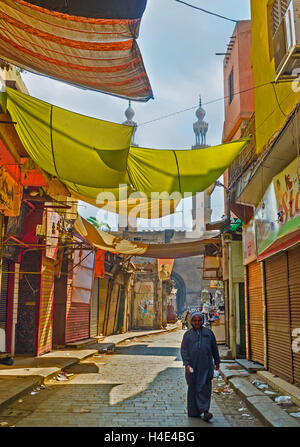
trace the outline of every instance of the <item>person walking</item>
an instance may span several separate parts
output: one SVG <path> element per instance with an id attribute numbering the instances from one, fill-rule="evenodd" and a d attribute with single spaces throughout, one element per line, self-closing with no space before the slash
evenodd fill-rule
<path id="1" fill-rule="evenodd" d="M 188 387 L 187 400 L 187 409 L 189 417 L 200 417 L 203 413 L 203 420 L 207 422 L 214 416 L 209 412 L 211 399 L 212 387 L 212 381 L 214 374 L 214 364 L 216 370 L 219 370 L 220 360 L 216 339 L 214 334 L 210 329 L 203 327 L 203 315 L 199 312 L 192 312 L 191 319 L 192 328 L 184 334 L 181 345 L 181 355 L 185 369 L 185 375 Z"/>

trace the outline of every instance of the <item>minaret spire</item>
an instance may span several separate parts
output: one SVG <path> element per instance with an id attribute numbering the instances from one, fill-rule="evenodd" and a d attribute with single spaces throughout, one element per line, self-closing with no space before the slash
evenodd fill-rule
<path id="1" fill-rule="evenodd" d="M 202 98 L 200 94 L 199 97 L 199 106 L 195 113 L 197 118 L 197 122 L 194 123 L 193 127 L 196 138 L 196 144 L 191 149 L 195 149 L 207 147 L 206 140 L 206 135 L 208 131 L 208 123 L 204 121 L 204 118 L 206 114 L 205 110 L 202 107 Z"/>
<path id="2" fill-rule="evenodd" d="M 122 124 L 134 127 L 133 135 L 131 144 L 133 145 L 131 146 L 138 146 L 135 142 L 135 136 L 137 129 L 138 125 L 137 124 L 133 119 L 135 115 L 135 112 L 131 105 L 131 100 L 129 100 L 128 108 L 125 111 L 125 113 L 126 121 Z"/>

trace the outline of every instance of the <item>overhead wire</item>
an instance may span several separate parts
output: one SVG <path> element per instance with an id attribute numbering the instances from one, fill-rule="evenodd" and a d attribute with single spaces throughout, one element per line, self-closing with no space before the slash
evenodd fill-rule
<path id="1" fill-rule="evenodd" d="M 174 0 L 177 2 L 185 5 L 189 7 L 200 11 L 213 16 L 229 21 L 236 23 L 237 23 L 241 20 L 232 19 L 228 17 L 221 15 L 205 9 L 191 4 L 181 0 Z"/>
<path id="2" fill-rule="evenodd" d="M 152 120 L 146 121 L 138 125 L 140 126 L 138 127 L 168 118 L 182 113 L 196 109 L 200 105 L 198 104 L 191 107 L 187 108 L 159 117 Z M 269 85 L 273 83 L 275 81 L 270 81 L 266 83 L 265 83 L 243 90 L 234 93 L 234 96 L 237 95 L 241 94 Z M 211 104 L 222 101 L 229 98 L 229 95 L 227 95 L 222 97 L 202 103 L 202 106 L 210 105 Z"/>

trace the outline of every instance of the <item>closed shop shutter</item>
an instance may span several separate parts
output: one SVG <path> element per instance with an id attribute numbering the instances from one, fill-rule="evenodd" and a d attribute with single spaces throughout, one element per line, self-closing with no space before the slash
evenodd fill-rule
<path id="1" fill-rule="evenodd" d="M 115 283 L 112 288 L 110 299 L 106 324 L 106 330 L 104 335 L 110 335 L 114 333 L 117 329 L 117 318 L 118 314 L 119 296 L 119 291 L 120 287 L 119 284 Z"/>
<path id="2" fill-rule="evenodd" d="M 250 359 L 253 361 L 264 364 L 264 339 L 263 316 L 263 302 L 261 264 L 258 262 L 253 262 L 247 266 L 248 272 L 248 307 L 249 341 Z"/>
<path id="3" fill-rule="evenodd" d="M 66 324 L 66 343 L 87 339 L 90 337 L 90 316 L 91 294 L 93 281 L 94 261 L 94 254 L 86 249 L 81 252 L 75 250 L 74 265 L 72 269 L 72 288 L 71 297 L 68 297 Z"/>
<path id="4" fill-rule="evenodd" d="M 288 251 L 289 280 L 290 300 L 291 327 L 292 332 L 296 329 L 300 329 L 300 247 L 298 246 Z M 294 383 L 300 387 L 300 353 L 292 349 L 293 363 L 293 369 Z"/>
<path id="5" fill-rule="evenodd" d="M 43 257 L 42 262 L 42 267 L 40 291 L 39 312 L 39 331 L 38 338 L 37 355 L 39 355 L 51 351 L 52 347 L 52 333 L 53 311 L 54 280 L 54 261 Z"/>
<path id="6" fill-rule="evenodd" d="M 80 340 L 89 339 L 89 332 L 90 304 L 77 302 L 72 302 L 70 307 L 68 311 L 66 325 L 66 343 L 68 343 Z"/>
<path id="7" fill-rule="evenodd" d="M 95 277 L 93 284 L 93 286 L 91 294 L 91 299 L 90 320 L 90 337 L 94 337 L 98 335 L 98 317 L 99 297 L 99 279 Z"/>
<path id="8" fill-rule="evenodd" d="M 108 297 L 109 283 L 109 279 L 107 278 L 99 278 L 99 330 L 99 336 L 100 334 L 104 335 L 104 331 L 105 319 L 107 304 Z"/>
<path id="9" fill-rule="evenodd" d="M 267 311 L 267 351 L 268 369 L 273 373 L 290 382 L 293 382 L 292 354 L 291 347 L 290 320 L 289 298 L 287 253 L 284 252 L 272 257 L 265 262 L 266 293 Z"/>
<path id="10" fill-rule="evenodd" d="M 6 330 L 7 318 L 8 295 L 8 291 L 9 275 L 8 273 L 9 269 L 9 263 L 7 259 L 3 258 L 2 261 L 2 273 L 1 284 L 0 305 L 0 328 Z"/>

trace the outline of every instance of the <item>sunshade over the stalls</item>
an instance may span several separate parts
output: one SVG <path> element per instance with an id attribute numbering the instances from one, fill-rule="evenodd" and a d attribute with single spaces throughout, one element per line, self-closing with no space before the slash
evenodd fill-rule
<path id="1" fill-rule="evenodd" d="M 138 46 L 135 40 L 138 36 L 141 18 L 144 8 L 137 7 L 137 1 L 131 2 L 133 6 L 129 11 L 129 16 L 124 15 L 123 7 L 120 7 L 120 18 L 96 18 L 103 16 L 107 3 L 99 1 L 65 2 L 68 12 L 74 10 L 74 15 L 67 14 L 43 8 L 22 0 L 0 0 L 0 57 L 13 64 L 24 69 L 62 80 L 69 83 L 129 99 L 140 101 L 148 101 L 153 95 Z M 77 15 L 80 11 L 92 13 L 91 17 Z M 112 3 L 116 6 L 106 10 L 117 14 L 116 2 Z M 128 1 L 122 0 L 119 4 L 128 5 Z M 36 2 L 48 4 L 57 2 Z M 141 5 L 145 7 L 144 0 Z"/>
<path id="2" fill-rule="evenodd" d="M 146 6 L 147 0 L 67 0 L 29 0 L 28 3 L 44 8 L 62 13 L 84 17 L 97 18 L 124 19 L 134 19 L 139 18 L 142 16 Z"/>
<path id="3" fill-rule="evenodd" d="M 174 214 L 181 200 L 153 200 L 146 198 L 134 198 L 134 197 L 122 200 L 116 200 L 112 197 L 110 198 L 111 193 L 105 194 L 103 197 L 99 196 L 98 200 L 89 198 L 87 196 L 76 193 L 74 190 L 69 189 L 70 194 L 74 199 L 81 200 L 104 210 L 124 216 L 132 216 L 133 218 L 154 219 Z"/>
<path id="4" fill-rule="evenodd" d="M 72 191 L 95 201 L 101 192 L 113 193 L 117 202 L 125 197 L 119 197 L 119 188 L 128 189 L 128 193 L 139 191 L 152 200 L 157 200 L 160 193 L 189 193 L 193 195 L 206 189 L 223 174 L 244 147 L 248 140 L 244 139 L 218 146 L 195 150 L 160 150 L 130 147 L 134 127 L 117 124 L 80 115 L 54 106 L 29 96 L 8 88 L 7 93 L 7 108 L 13 120 L 17 122 L 15 127 L 20 139 L 29 155 L 43 170 L 59 178 Z"/>
<path id="5" fill-rule="evenodd" d="M 80 216 L 78 216 L 74 225 L 74 229 L 83 237 L 96 248 L 120 254 L 161 259 L 172 259 L 179 258 L 202 255 L 204 254 L 206 245 L 215 245 L 219 244 L 218 231 L 205 232 L 202 238 L 196 241 L 184 243 L 164 244 L 145 244 L 137 242 L 133 242 L 96 229 L 93 225 Z"/>

